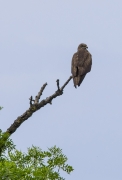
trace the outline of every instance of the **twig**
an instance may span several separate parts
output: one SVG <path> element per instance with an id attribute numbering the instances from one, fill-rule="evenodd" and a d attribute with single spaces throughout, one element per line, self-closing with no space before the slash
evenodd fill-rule
<path id="1" fill-rule="evenodd" d="M 39 92 L 38 93 L 38 94 L 35 98 L 34 104 L 37 104 L 38 103 L 41 96 L 44 90 L 47 85 L 47 83 L 45 83 L 41 88 Z"/>
<path id="2" fill-rule="evenodd" d="M 32 101 L 34 101 L 32 96 L 29 98 L 30 102 L 30 107 L 32 105 Z"/>
<path id="3" fill-rule="evenodd" d="M 57 84 L 58 92 L 60 90 L 59 83 L 59 79 L 56 80 Z"/>

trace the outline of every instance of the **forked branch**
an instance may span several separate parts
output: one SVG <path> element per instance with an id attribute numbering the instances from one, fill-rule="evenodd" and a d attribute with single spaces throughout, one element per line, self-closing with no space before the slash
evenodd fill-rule
<path id="1" fill-rule="evenodd" d="M 35 98 L 34 100 L 32 96 L 29 98 L 30 102 L 30 106 L 28 110 L 27 110 L 13 122 L 13 124 L 8 128 L 6 132 L 10 134 L 9 135 L 13 134 L 22 123 L 30 117 L 32 116 L 34 112 L 35 112 L 43 107 L 48 104 L 52 104 L 52 100 L 57 97 L 63 94 L 63 91 L 65 87 L 69 82 L 72 78 L 72 76 L 70 76 L 68 80 L 64 83 L 64 84 L 60 89 L 59 83 L 59 79 L 55 82 L 57 82 L 57 91 L 53 94 L 45 99 L 43 99 L 40 103 L 39 100 L 44 90 L 47 85 L 47 83 L 46 83 L 43 85 L 38 93 L 38 94 Z"/>

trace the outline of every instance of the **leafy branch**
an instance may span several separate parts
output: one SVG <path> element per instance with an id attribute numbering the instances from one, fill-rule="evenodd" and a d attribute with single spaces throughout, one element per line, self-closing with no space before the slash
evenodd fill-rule
<path id="1" fill-rule="evenodd" d="M 0 111 L 3 107 L 0 106 Z"/>

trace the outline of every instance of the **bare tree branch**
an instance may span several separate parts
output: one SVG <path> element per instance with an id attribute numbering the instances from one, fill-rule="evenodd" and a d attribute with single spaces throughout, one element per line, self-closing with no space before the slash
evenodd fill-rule
<path id="1" fill-rule="evenodd" d="M 40 97 L 42 94 L 47 84 L 47 83 L 44 84 L 40 90 L 38 94 L 35 98 L 35 99 L 34 101 L 32 96 L 29 98 L 30 102 L 30 108 L 27 110 L 20 116 L 16 119 L 12 125 L 8 128 L 6 132 L 10 134 L 10 135 L 14 133 L 21 124 L 30 117 L 32 116 L 32 114 L 43 107 L 48 104 L 52 104 L 52 100 L 57 97 L 63 94 L 63 91 L 65 87 L 69 82 L 72 78 L 72 76 L 69 77 L 69 78 L 60 89 L 59 84 L 59 80 L 55 81 L 57 82 L 57 86 L 58 90 L 53 94 L 45 99 L 43 99 L 40 103 L 39 101 Z"/>
<path id="2" fill-rule="evenodd" d="M 69 82 L 72 78 L 72 76 L 69 77 L 69 78 L 61 88 L 60 90 L 61 90 L 62 92 L 65 87 Z"/>
<path id="3" fill-rule="evenodd" d="M 35 98 L 35 103 L 34 101 L 35 104 L 39 103 L 39 100 L 44 90 L 47 85 L 47 83 L 45 83 L 40 90 L 38 94 Z"/>

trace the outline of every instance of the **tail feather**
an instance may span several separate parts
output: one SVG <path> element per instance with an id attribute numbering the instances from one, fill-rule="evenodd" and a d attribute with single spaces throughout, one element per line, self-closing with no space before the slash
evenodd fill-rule
<path id="1" fill-rule="evenodd" d="M 80 85 L 83 81 L 86 75 L 86 74 L 78 77 L 81 77 L 79 79 L 78 86 L 80 86 Z"/>
<path id="2" fill-rule="evenodd" d="M 85 77 L 85 75 L 83 75 L 81 76 L 73 77 L 73 78 L 75 89 L 78 85 L 79 87 Z"/>

